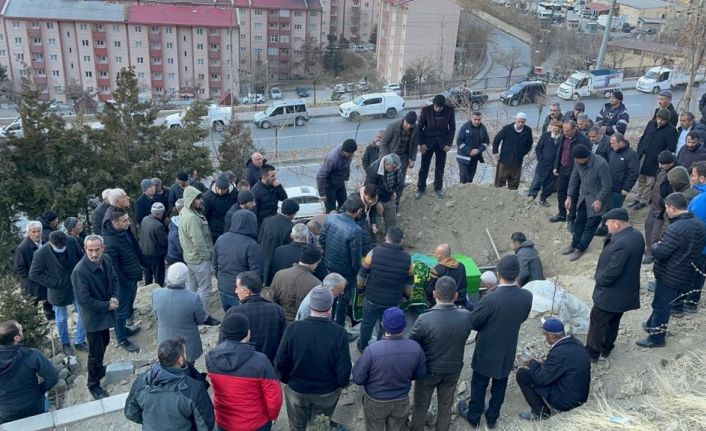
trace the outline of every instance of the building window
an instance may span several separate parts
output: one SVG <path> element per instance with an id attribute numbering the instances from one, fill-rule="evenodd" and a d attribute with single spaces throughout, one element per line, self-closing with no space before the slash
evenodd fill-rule
<path id="1" fill-rule="evenodd" d="M 258 23 L 260 22 L 256 23 L 255 24 L 255 29 L 262 29 L 263 27 L 263 23 Z"/>
<path id="2" fill-rule="evenodd" d="M 174 46 L 172 42 L 167 42 L 166 44 L 166 48 L 169 49 L 173 49 Z"/>
<path id="3" fill-rule="evenodd" d="M 310 17 L 315 17 L 317 16 L 317 12 L 315 11 L 310 11 L 309 14 Z"/>
<path id="4" fill-rule="evenodd" d="M 99 78 L 107 78 L 109 77 L 108 72 L 105 71 L 101 71 L 99 76 L 101 77 Z"/>
<path id="5" fill-rule="evenodd" d="M 255 15 L 258 16 L 262 15 L 263 13 L 264 12 L 260 9 L 256 9 L 254 12 Z"/>
<path id="6" fill-rule="evenodd" d="M 90 78 L 92 78 L 92 71 L 86 71 L 85 73 L 85 77 Z"/>
<path id="7" fill-rule="evenodd" d="M 278 55 L 279 51 L 278 48 L 268 48 L 267 52 L 269 56 L 270 55 Z"/>
<path id="8" fill-rule="evenodd" d="M 5 57 L 6 55 L 6 51 L 4 50 L 0 50 L 0 57 Z"/>
<path id="9" fill-rule="evenodd" d="M 137 74 L 138 78 L 139 79 L 143 79 L 145 78 L 145 74 L 144 72 L 140 72 Z"/>
<path id="10" fill-rule="evenodd" d="M 240 51 L 241 53 L 245 53 L 246 52 L 246 48 L 244 47 L 240 47 Z"/>
<path id="11" fill-rule="evenodd" d="M 297 43 L 302 42 L 302 38 L 298 36 L 295 36 L 293 39 L 294 42 Z"/>
<path id="12" fill-rule="evenodd" d="M 300 17 L 302 16 L 302 12 L 300 11 L 295 11 L 294 14 L 295 17 Z"/>
<path id="13" fill-rule="evenodd" d="M 19 71 L 20 75 L 20 76 L 24 77 L 28 75 L 28 71 L 26 69 L 22 69 Z"/>
<path id="14" fill-rule="evenodd" d="M 48 44 L 51 45 L 56 45 L 56 39 L 52 38 L 51 38 L 49 39 L 48 40 Z"/>
<path id="15" fill-rule="evenodd" d="M 15 28 L 19 28 L 20 26 L 20 25 L 19 21 L 12 21 L 12 27 Z"/>
<path id="16" fill-rule="evenodd" d="M 280 43 L 290 43 L 289 36 L 285 35 L 281 35 L 280 38 Z"/>
<path id="17" fill-rule="evenodd" d="M 205 79 L 205 75 L 203 74 L 198 74 L 198 79 L 202 80 Z"/>
<path id="18" fill-rule="evenodd" d="M 83 56 L 84 63 L 85 62 L 89 62 L 91 61 L 91 57 L 89 56 Z"/>
<path id="19" fill-rule="evenodd" d="M 98 57 L 97 58 L 97 62 L 102 63 L 107 63 L 107 57 L 105 56 L 100 56 Z"/>
<path id="20" fill-rule="evenodd" d="M 142 48 L 143 46 L 143 42 L 141 41 L 136 41 L 135 44 L 135 48 Z"/>
<path id="21" fill-rule="evenodd" d="M 15 37 L 15 44 L 19 45 L 22 44 L 22 38 L 20 37 Z"/>
<path id="22" fill-rule="evenodd" d="M 60 75 L 60 71 L 58 70 L 53 70 L 52 72 L 52 76 L 57 77 L 61 76 Z"/>
<path id="23" fill-rule="evenodd" d="M 168 78 L 171 79 L 175 79 L 176 75 L 176 74 L 172 72 L 173 73 L 168 73 Z"/>
<path id="24" fill-rule="evenodd" d="M 144 62 L 144 58 L 142 57 L 137 57 L 136 62 L 140 64 L 143 64 Z"/>
<path id="25" fill-rule="evenodd" d="M 213 51 L 218 50 L 218 44 L 211 44 L 210 47 L 211 50 Z"/>
<path id="26" fill-rule="evenodd" d="M 159 27 L 157 26 L 152 26 L 151 28 L 151 32 L 154 33 L 159 33 Z"/>
<path id="27" fill-rule="evenodd" d="M 63 86 L 54 86 L 54 91 L 58 93 L 62 92 L 63 90 Z"/>
<path id="28" fill-rule="evenodd" d="M 241 40 L 245 40 L 246 36 L 244 33 L 242 34 L 240 34 L 240 38 Z"/>
<path id="29" fill-rule="evenodd" d="M 118 63 L 122 63 L 122 57 L 120 56 L 116 56 L 115 58 L 115 62 Z"/>
<path id="30" fill-rule="evenodd" d="M 219 78 L 219 74 L 215 73 L 212 73 L 211 75 L 211 79 L 214 80 L 218 80 Z"/>
<path id="31" fill-rule="evenodd" d="M 300 30 L 302 29 L 302 25 L 300 24 L 295 24 L 294 27 L 295 30 Z"/>
<path id="32" fill-rule="evenodd" d="M 68 52 L 71 53 L 72 53 L 72 47 L 68 47 Z"/>
<path id="33" fill-rule="evenodd" d="M 262 49 L 260 48 L 256 48 L 255 50 L 255 54 L 258 55 L 262 55 Z"/>
<path id="34" fill-rule="evenodd" d="M 168 64 L 174 64 L 174 58 L 168 58 L 167 61 Z"/>
<path id="35" fill-rule="evenodd" d="M 172 27 L 165 27 L 165 33 L 170 34 L 172 34 Z"/>
<path id="36" fill-rule="evenodd" d="M 197 50 L 203 50 L 204 48 L 204 44 L 200 43 L 198 44 L 197 45 Z"/>
<path id="37" fill-rule="evenodd" d="M 67 31 L 66 35 L 68 36 L 66 37 L 71 37 L 71 33 Z"/>
<path id="38" fill-rule="evenodd" d="M 275 43 L 279 42 L 279 35 L 273 34 L 275 35 L 270 35 L 269 40 L 269 42 L 271 42 Z"/>
<path id="39" fill-rule="evenodd" d="M 36 72 L 37 76 L 41 76 L 42 77 L 46 76 L 46 72 L 45 69 L 37 69 Z"/>
<path id="40" fill-rule="evenodd" d="M 58 61 L 58 55 L 56 54 L 50 54 L 50 60 L 53 61 Z"/>
<path id="41" fill-rule="evenodd" d="M 135 26 L 134 29 L 135 32 L 141 32 L 141 26 Z"/>
<path id="42" fill-rule="evenodd" d="M 228 44 L 226 46 L 226 51 L 230 51 L 231 50 L 231 46 L 232 45 Z"/>
<path id="43" fill-rule="evenodd" d="M 187 57 L 188 55 L 188 51 L 184 51 L 184 56 Z"/>
<path id="44" fill-rule="evenodd" d="M 203 28 L 197 28 L 196 30 L 196 34 L 199 35 L 203 35 Z"/>
<path id="45" fill-rule="evenodd" d="M 33 38 L 32 41 L 34 45 L 41 45 L 42 41 L 41 38 Z"/>
<path id="46" fill-rule="evenodd" d="M 54 23 L 50 22 L 47 22 L 46 24 L 46 28 L 49 29 L 53 29 L 54 27 Z"/>
<path id="47" fill-rule="evenodd" d="M 111 89 L 107 86 L 101 86 L 100 88 L 102 93 L 108 93 L 110 90 Z"/>
<path id="48" fill-rule="evenodd" d="M 152 64 L 161 64 L 161 58 L 159 57 L 152 57 L 151 62 L 152 60 Z"/>
<path id="49" fill-rule="evenodd" d="M 79 30 L 86 30 L 88 29 L 88 25 L 85 23 L 81 23 L 79 28 L 81 29 Z"/>
<path id="50" fill-rule="evenodd" d="M 315 31 L 317 29 L 317 25 L 315 24 L 309 24 L 309 29 L 313 31 Z"/>
<path id="51" fill-rule="evenodd" d="M 83 46 L 88 47 L 89 45 L 89 41 L 87 40 L 83 40 L 81 41 L 82 45 Z"/>
<path id="52" fill-rule="evenodd" d="M 114 47 L 116 48 L 120 48 L 121 46 L 121 41 L 114 41 Z"/>
<path id="53" fill-rule="evenodd" d="M 202 65 L 204 65 L 205 64 L 204 59 L 197 59 L 197 64 Z"/>
<path id="54" fill-rule="evenodd" d="M 290 15 L 290 11 L 287 9 L 280 9 L 279 14 L 280 17 L 289 17 Z"/>
<path id="55" fill-rule="evenodd" d="M 240 27 L 246 27 L 246 21 L 240 21 L 239 24 Z"/>
<path id="56" fill-rule="evenodd" d="M 96 40 L 95 43 L 96 46 L 99 47 L 105 47 L 105 41 L 103 40 Z"/>
<path id="57" fill-rule="evenodd" d="M 264 38 L 260 35 L 258 35 L 254 37 L 254 40 L 257 42 L 261 42 L 263 39 Z"/>
<path id="58" fill-rule="evenodd" d="M 119 32 L 120 30 L 120 26 L 118 25 L 113 25 L 112 27 L 112 31 L 115 32 Z"/>
<path id="59" fill-rule="evenodd" d="M 240 64 L 243 65 L 247 64 L 246 63 L 246 60 L 240 60 Z"/>
<path id="60" fill-rule="evenodd" d="M 159 80 L 163 79 L 162 78 L 162 74 L 160 72 L 156 72 L 152 74 L 152 79 Z"/>

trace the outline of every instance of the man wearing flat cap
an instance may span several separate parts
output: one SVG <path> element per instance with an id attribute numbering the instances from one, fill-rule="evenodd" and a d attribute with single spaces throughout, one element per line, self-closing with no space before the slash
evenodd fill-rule
<path id="1" fill-rule="evenodd" d="M 415 198 L 419 198 L 426 193 L 427 179 L 432 157 L 435 157 L 434 191 L 438 198 L 443 198 L 443 177 L 446 161 L 446 154 L 451 148 L 455 135 L 456 128 L 454 108 L 446 103 L 446 98 L 442 95 L 436 95 L 433 99 L 433 104 L 422 108 L 419 117 L 419 146 L 422 157 L 417 185 L 417 191 Z"/>
<path id="2" fill-rule="evenodd" d="M 612 185 L 608 163 L 601 157 L 594 154 L 584 145 L 577 145 L 572 152 L 575 163 L 569 183 L 568 194 L 565 203 L 566 209 L 576 208 L 576 218 L 573 224 L 571 244 L 564 248 L 561 253 L 569 256 L 570 261 L 575 261 L 583 255 L 590 244 L 601 221 L 601 215 L 610 207 Z"/>
<path id="3" fill-rule="evenodd" d="M 273 267 L 274 254 L 277 248 L 283 245 L 288 244 L 292 241 L 291 232 L 294 225 L 293 221 L 300 208 L 298 203 L 292 199 L 285 199 L 282 203 L 279 214 L 264 219 L 260 227 L 259 242 L 261 246 L 264 259 L 263 266 L 264 282 L 266 286 L 269 286 L 274 276 Z"/>
<path id="4" fill-rule="evenodd" d="M 492 147 L 492 153 L 496 163 L 495 187 L 503 187 L 507 186 L 509 190 L 517 190 L 520 182 L 523 160 L 532 148 L 533 142 L 532 129 L 526 125 L 527 119 L 527 115 L 523 112 L 518 112 L 515 117 L 515 121 L 503 127 L 493 140 Z"/>
<path id="5" fill-rule="evenodd" d="M 150 215 L 143 218 L 140 232 L 139 243 L 147 264 L 144 268 L 145 285 L 151 284 L 153 280 L 160 286 L 164 286 L 165 276 L 165 258 L 167 254 L 168 246 L 168 231 L 164 223 L 164 218 L 165 206 L 160 202 L 154 202 L 151 207 L 150 211 Z"/>
<path id="6" fill-rule="evenodd" d="M 555 318 L 549 318 L 543 323 L 542 328 L 547 343 L 551 346 L 545 360 L 528 356 L 525 361 L 525 368 L 518 369 L 516 376 L 517 383 L 525 399 L 530 406 L 530 410 L 519 413 L 519 418 L 530 421 L 534 421 L 548 418 L 553 410 L 565 412 L 584 404 L 588 398 L 591 380 L 591 363 L 587 354 L 578 340 L 572 336 L 566 335 L 563 322 Z"/>
<path id="7" fill-rule="evenodd" d="M 613 208 L 602 216 L 609 234 L 605 239 L 603 249 L 597 263 L 594 279 L 593 305 L 590 316 L 590 323 L 586 345 L 586 350 L 593 361 L 597 361 L 600 356 L 608 357 L 613 349 L 622 316 L 625 312 L 640 309 L 640 271 L 642 255 L 645 247 L 645 242 L 642 233 L 631 226 L 627 210 L 620 208 Z"/>
<path id="8" fill-rule="evenodd" d="M 519 287 L 516 281 L 520 273 L 519 259 L 514 255 L 503 256 L 498 262 L 496 269 L 500 284 L 493 292 L 485 295 L 471 314 L 471 327 L 478 332 L 471 366 L 473 370 L 469 399 L 458 403 L 458 412 L 473 426 L 478 427 L 484 413 L 489 428 L 494 428 L 500 415 L 500 410 L 504 401 L 508 378 L 514 364 L 520 327 L 530 314 L 532 303 L 532 293 Z M 486 391 L 492 379 L 491 394 L 487 410 L 485 407 Z"/>
<path id="9" fill-rule="evenodd" d="M 670 115 L 668 121 L 673 127 L 677 127 L 679 118 L 679 116 L 675 108 L 672 103 L 672 99 L 673 95 L 670 90 L 663 90 L 658 93 L 658 107 L 656 108 L 652 119 L 654 120 L 656 116 L 660 109 L 665 109 L 669 111 Z"/>
<path id="10" fill-rule="evenodd" d="M 406 172 L 408 168 L 414 168 L 416 158 L 419 145 L 419 128 L 417 124 L 417 115 L 415 111 L 410 111 L 401 119 L 389 123 L 384 132 L 380 145 L 379 159 L 388 154 L 396 154 L 400 160 L 400 166 L 398 172 L 398 178 L 396 194 L 396 203 L 399 204 L 399 200 L 405 185 Z"/>

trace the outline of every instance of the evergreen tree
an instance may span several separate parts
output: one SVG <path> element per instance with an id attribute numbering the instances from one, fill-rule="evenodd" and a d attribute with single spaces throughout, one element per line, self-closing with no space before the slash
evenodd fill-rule
<path id="1" fill-rule="evenodd" d="M 238 174 L 242 173 L 247 161 L 256 150 L 253 141 L 250 128 L 245 125 L 238 120 L 234 113 L 226 130 L 223 134 L 222 141 L 218 149 L 218 164 L 221 171 L 226 171 L 231 170 Z"/>

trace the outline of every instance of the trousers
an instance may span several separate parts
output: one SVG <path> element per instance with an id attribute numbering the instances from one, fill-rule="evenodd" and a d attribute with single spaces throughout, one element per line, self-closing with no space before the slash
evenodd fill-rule
<path id="1" fill-rule="evenodd" d="M 618 334 L 620 322 L 623 312 L 611 312 L 603 310 L 594 305 L 590 314 L 590 322 L 586 345 L 586 349 L 590 357 L 595 360 L 602 354 L 606 357 L 613 350 Z"/>
<path id="2" fill-rule="evenodd" d="M 417 189 L 422 192 L 426 191 L 427 179 L 431 163 L 431 160 L 435 155 L 434 191 L 440 191 L 443 187 L 443 177 L 445 168 L 447 152 L 437 145 L 436 144 L 434 147 L 427 150 L 422 156 L 417 185 Z"/>
<path id="3" fill-rule="evenodd" d="M 425 427 L 426 414 L 429 408 L 432 396 L 435 390 L 437 391 L 437 398 L 438 410 L 436 426 L 436 430 L 448 430 L 450 426 L 452 409 L 457 384 L 460 376 L 460 372 L 451 374 L 428 374 L 425 378 L 415 381 L 414 388 L 414 398 L 411 428 L 412 431 L 424 431 Z"/>
<path id="4" fill-rule="evenodd" d="M 500 379 L 496 379 L 492 378 L 492 382 L 490 390 L 491 395 L 487 410 L 485 410 L 485 398 L 488 386 L 491 382 L 491 377 L 486 376 L 474 371 L 471 380 L 471 396 L 468 405 L 468 418 L 471 423 L 479 423 L 484 410 L 487 422 L 492 423 L 496 422 L 499 416 L 501 407 L 504 401 L 508 381 L 507 377 Z"/>
<path id="5" fill-rule="evenodd" d="M 70 344 L 70 335 L 68 327 L 68 319 L 69 313 L 68 306 L 54 306 L 55 316 L 57 328 L 62 344 Z M 76 325 L 75 344 L 82 344 L 85 342 L 86 336 L 83 325 L 79 308 L 74 300 L 74 306 L 76 313 Z"/>
<path id="6" fill-rule="evenodd" d="M 212 283 L 211 276 L 212 266 L 210 261 L 204 261 L 197 264 L 187 264 L 189 277 L 187 284 L 188 289 L 194 292 L 198 292 L 198 294 L 206 311 L 208 312 L 212 290 Z"/>
<path id="7" fill-rule="evenodd" d="M 335 410 L 341 391 L 341 388 L 329 394 L 302 394 L 292 390 L 289 386 L 285 386 L 285 399 L 290 431 L 305 431 L 310 421 L 314 420 L 317 416 L 322 415 L 330 418 Z"/>
<path id="8" fill-rule="evenodd" d="M 496 168 L 496 174 L 494 184 L 498 188 L 507 186 L 508 190 L 517 190 L 519 187 L 521 176 L 522 167 L 518 165 L 518 167 L 506 165 L 499 161 Z"/>
<path id="9" fill-rule="evenodd" d="M 87 384 L 88 388 L 99 387 L 101 378 L 105 376 L 106 369 L 103 363 L 105 352 L 110 342 L 110 334 L 109 329 L 104 329 L 104 330 L 87 333 L 88 350 L 87 371 Z"/>
<path id="10" fill-rule="evenodd" d="M 337 188 L 332 188 L 330 187 L 326 189 L 326 194 L 325 209 L 327 214 L 332 211 L 337 210 L 341 208 L 345 202 L 347 198 L 347 194 L 345 184 Z"/>
<path id="11" fill-rule="evenodd" d="M 407 397 L 401 399 L 391 400 L 377 400 L 364 393 L 362 402 L 364 410 L 365 426 L 365 431 L 401 431 L 406 429 L 406 422 L 409 410 L 409 398 Z"/>
<path id="12" fill-rule="evenodd" d="M 532 412 L 538 415 L 547 415 L 551 414 L 551 409 L 542 397 L 534 389 L 535 386 L 533 381 L 530 376 L 529 370 L 526 368 L 521 368 L 517 370 L 516 376 L 516 380 L 521 391 Z"/>
<path id="13" fill-rule="evenodd" d="M 145 285 L 149 285 L 154 281 L 160 286 L 164 287 L 165 277 L 165 260 L 164 256 L 152 256 L 144 255 L 146 262 L 147 260 L 147 265 L 144 270 Z"/>

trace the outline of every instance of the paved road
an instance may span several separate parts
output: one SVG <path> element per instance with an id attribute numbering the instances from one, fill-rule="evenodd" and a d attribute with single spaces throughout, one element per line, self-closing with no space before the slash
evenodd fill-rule
<path id="1" fill-rule="evenodd" d="M 520 54 L 517 58 L 519 66 L 514 69 L 512 73 L 513 76 L 524 76 L 529 72 L 531 64 L 531 54 L 529 45 L 495 27 L 489 26 L 492 30 L 489 36 L 489 44 L 488 48 L 490 51 L 491 57 L 495 57 L 499 54 L 509 53 L 515 51 Z M 508 69 L 501 64 L 494 63 L 484 76 L 491 77 L 499 77 L 508 75 Z"/>

